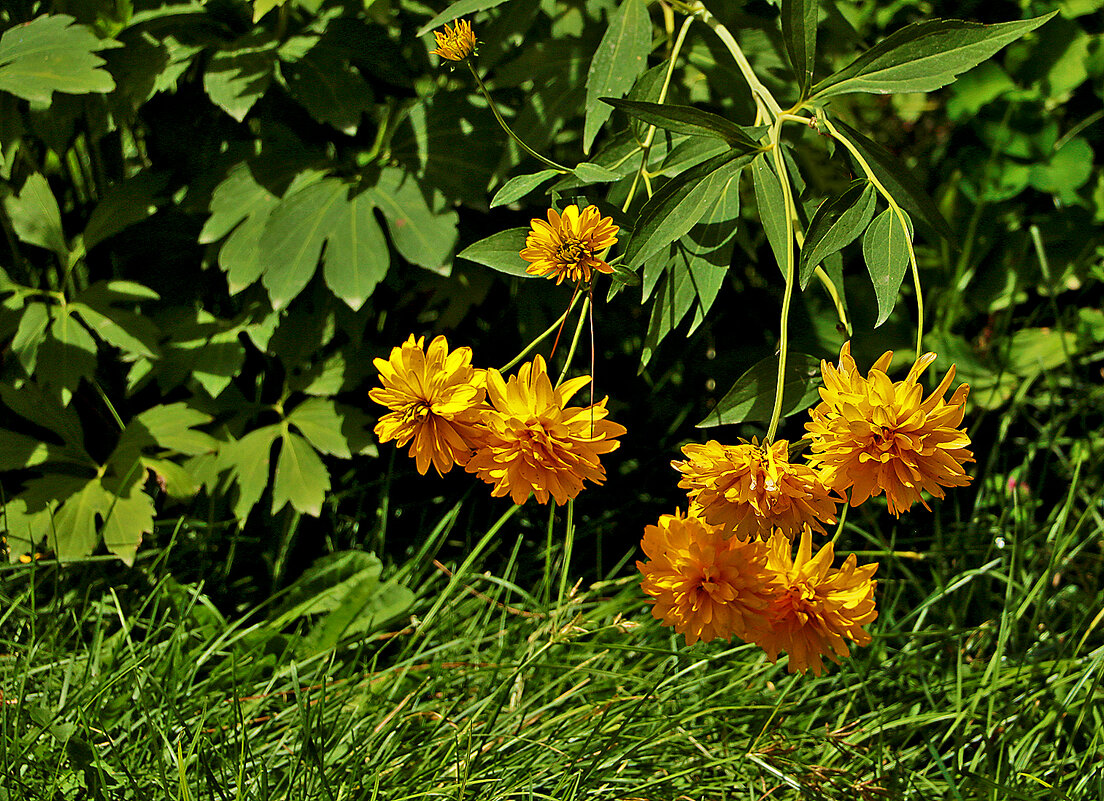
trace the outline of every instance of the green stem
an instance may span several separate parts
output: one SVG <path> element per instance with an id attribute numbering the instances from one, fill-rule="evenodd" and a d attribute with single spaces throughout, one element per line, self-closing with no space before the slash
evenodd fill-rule
<path id="1" fill-rule="evenodd" d="M 567 516 L 565 538 L 559 586 L 557 607 L 562 607 L 565 596 L 573 549 L 574 530 L 573 517 L 573 499 L 569 499 L 567 505 Z"/>
<path id="2" fill-rule="evenodd" d="M 584 299 L 584 303 L 579 316 L 579 321 L 576 327 L 572 341 L 566 360 L 564 367 L 556 382 L 557 387 L 562 383 L 571 365 L 587 316 L 587 311 L 590 304 L 590 296 L 589 292 Z"/>
<path id="3" fill-rule="evenodd" d="M 716 19 L 700 1 L 686 9 L 693 14 L 711 28 L 730 52 L 749 87 L 757 105 L 763 106 L 772 118 L 776 118 L 782 113 L 782 109 L 771 93 L 759 80 L 735 39 L 725 26 Z"/>
<path id="4" fill-rule="evenodd" d="M 490 108 L 496 119 L 505 132 L 524 150 L 547 166 L 563 174 L 571 173 L 573 171 L 545 157 L 527 145 L 509 126 L 499 112 L 496 104 L 480 78 L 470 60 L 464 60 L 480 91 L 488 103 Z"/>
<path id="5" fill-rule="evenodd" d="M 519 353 L 508 363 L 498 370 L 503 373 L 509 370 L 519 362 L 534 349 L 537 345 L 545 339 L 561 326 L 577 302 L 581 293 L 577 293 L 572 299 L 568 307 L 562 315 L 547 329 L 533 340 Z"/>
<path id="6" fill-rule="evenodd" d="M 867 178 L 886 201 L 904 231 L 916 295 L 917 309 L 916 359 L 919 360 L 923 353 L 922 344 L 924 325 L 924 306 L 917 260 L 908 223 L 900 206 L 877 177 L 865 159 L 855 146 L 834 127 L 826 116 L 818 114 L 818 122 L 825 127 L 832 137 L 846 148 L 860 166 Z"/>

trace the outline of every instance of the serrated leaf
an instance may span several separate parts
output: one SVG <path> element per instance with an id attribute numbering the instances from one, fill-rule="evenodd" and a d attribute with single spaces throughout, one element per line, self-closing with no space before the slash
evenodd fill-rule
<path id="1" fill-rule="evenodd" d="M 611 19 L 591 62 L 587 77 L 583 145 L 584 152 L 588 153 L 598 132 L 611 113 L 611 109 L 601 102 L 602 98 L 623 96 L 632 86 L 638 75 L 645 70 L 652 42 L 652 28 L 646 2 L 642 0 L 623 0 Z"/>
<path id="2" fill-rule="evenodd" d="M 162 448 L 181 454 L 194 455 L 213 451 L 219 444 L 210 435 L 194 429 L 212 422 L 212 417 L 206 413 L 188 406 L 184 401 L 175 403 L 158 405 L 139 413 L 132 421 L 141 426 L 153 442 Z"/>
<path id="3" fill-rule="evenodd" d="M 742 127 L 720 116 L 689 106 L 671 105 L 603 97 L 602 101 L 624 112 L 649 124 L 681 134 L 719 138 L 727 142 L 733 150 L 744 153 L 760 150 L 760 145 Z"/>
<path id="4" fill-rule="evenodd" d="M 72 307 L 51 309 L 52 323 L 46 336 L 38 349 L 38 362 L 36 368 L 36 377 L 42 385 L 55 391 L 63 404 L 67 405 L 81 379 L 91 378 L 97 365 L 97 347 L 94 339 L 84 326 L 70 314 Z"/>
<path id="5" fill-rule="evenodd" d="M 280 203 L 279 199 L 256 181 L 247 163 L 242 163 L 235 166 L 213 192 L 210 207 L 211 214 L 200 233 L 198 241 L 202 244 L 215 242 L 230 234 L 220 249 L 218 259 L 220 268 L 226 273 L 229 290 L 234 295 L 261 278 L 265 266 L 259 254 L 259 243 L 272 210 Z"/>
<path id="6" fill-rule="evenodd" d="M 158 198 L 165 189 L 169 180 L 169 173 L 153 173 L 145 171 L 110 187 L 94 208 L 84 231 L 83 242 L 86 250 L 90 250 L 96 245 L 131 225 L 148 218 L 156 211 Z"/>
<path id="7" fill-rule="evenodd" d="M 319 456 L 307 441 L 299 435 L 284 431 L 273 484 L 271 513 L 275 514 L 289 503 L 297 512 L 315 517 L 320 516 L 322 504 L 331 485 L 328 471 Z"/>
<path id="8" fill-rule="evenodd" d="M 525 271 L 531 265 L 519 256 L 524 247 L 530 228 L 518 227 L 496 233 L 469 246 L 457 254 L 457 258 L 464 258 L 506 274 L 524 278 L 535 277 Z"/>
<path id="9" fill-rule="evenodd" d="M 811 84 L 815 64 L 818 15 L 818 0 L 781 0 L 781 26 L 783 43 L 803 95 Z"/>
<path id="10" fill-rule="evenodd" d="M 19 561 L 20 554 L 33 554 L 51 531 L 52 515 L 52 508 L 38 506 L 31 508 L 23 497 L 18 496 L 7 500 L 0 508 L 0 528 L 7 542 L 9 560 L 14 563 Z"/>
<path id="11" fill-rule="evenodd" d="M 5 429 L 0 429 L 0 471 L 18 470 L 51 462 L 73 462 L 65 449 L 55 446 L 40 439 Z"/>
<path id="12" fill-rule="evenodd" d="M 879 180 L 898 204 L 951 243 L 955 242 L 954 232 L 932 199 L 909 169 L 895 156 L 883 147 L 840 120 L 833 119 L 832 123 L 861 153 Z"/>
<path id="13" fill-rule="evenodd" d="M 25 306 L 16 331 L 10 346 L 12 350 L 16 354 L 25 373 L 29 376 L 34 374 L 37 363 L 39 349 L 46 337 L 46 332 L 50 317 L 46 304 L 38 302 L 32 302 Z"/>
<path id="14" fill-rule="evenodd" d="M 886 209 L 871 222 L 863 238 L 863 254 L 876 294 L 878 305 L 877 327 L 886 321 L 893 309 L 909 262 L 908 250 L 910 237 L 906 233 L 893 209 Z"/>
<path id="15" fill-rule="evenodd" d="M 29 22 L 9 28 L 0 38 L 0 89 L 42 106 L 50 105 L 53 92 L 76 94 L 111 92 L 116 85 L 110 74 L 102 68 L 104 61 L 95 52 L 121 44 L 109 39 L 99 39 L 87 26 L 74 24 L 76 20 L 67 14 L 42 15 Z"/>
<path id="16" fill-rule="evenodd" d="M 281 432 L 281 426 L 275 424 L 256 429 L 233 441 L 224 444 L 219 450 L 218 463 L 221 468 L 228 469 L 238 489 L 233 511 L 240 527 L 244 525 L 252 508 L 257 504 L 269 482 L 271 451 L 274 442 Z"/>
<path id="17" fill-rule="evenodd" d="M 326 283 L 333 293 L 355 311 L 360 309 L 386 275 L 390 265 L 390 249 L 374 213 L 374 206 L 368 192 L 361 192 L 348 199 L 335 215 L 324 257 L 323 275 Z"/>
<path id="18" fill-rule="evenodd" d="M 84 435 L 79 418 L 72 409 L 61 405 L 44 392 L 35 382 L 24 382 L 18 389 L 10 383 L 0 383 L 0 400 L 16 414 L 56 434 L 63 440 L 65 449 L 74 461 L 88 465 L 95 464 L 83 449 Z"/>
<path id="19" fill-rule="evenodd" d="M 437 211 L 430 208 L 414 176 L 394 167 L 388 167 L 383 170 L 375 187 L 370 190 L 377 206 L 384 214 L 393 243 L 401 255 L 410 262 L 440 274 L 448 274 L 450 269 L 450 257 L 456 242 L 458 215 L 452 211 Z"/>
<path id="20" fill-rule="evenodd" d="M 449 7 L 435 16 L 418 30 L 415 35 L 421 37 L 441 26 L 467 15 L 492 8 L 501 4 L 507 0 L 458 0 L 449 5 Z"/>
<path id="21" fill-rule="evenodd" d="M 851 92 L 891 93 L 932 91 L 949 83 L 958 75 L 980 64 L 1005 46 L 1038 27 L 1059 12 L 1055 11 L 1032 19 L 989 25 L 958 20 L 927 20 L 911 24 L 894 33 L 861 55 L 848 65 L 819 83 L 813 89 L 813 98 L 820 99 Z"/>
<path id="22" fill-rule="evenodd" d="M 371 88 L 357 70 L 338 52 L 321 42 L 296 62 L 283 64 L 282 70 L 289 92 L 317 121 L 327 124 L 348 135 L 356 134 L 363 113 L 372 108 L 373 96 Z"/>
<path id="23" fill-rule="evenodd" d="M 707 417 L 697 424 L 698 429 L 749 421 L 765 421 L 771 417 L 776 392 L 778 361 L 776 356 L 770 356 L 760 361 L 743 373 Z M 818 396 L 817 388 L 820 384 L 820 361 L 809 355 L 791 352 L 788 356 L 784 375 L 782 415 L 786 416 L 804 410 L 814 402 Z"/>
<path id="24" fill-rule="evenodd" d="M 740 155 L 730 150 L 668 181 L 651 197 L 641 210 L 634 232 L 627 245 L 624 263 L 629 269 L 633 269 L 666 246 L 686 234 L 715 203 L 718 196 L 728 184 L 729 179 L 753 160 L 754 154 Z"/>
<path id="25" fill-rule="evenodd" d="M 323 453 L 344 458 L 351 458 L 348 441 L 343 431 L 345 420 L 332 400 L 320 398 L 310 398 L 299 405 L 285 418 L 289 424 L 295 426 L 314 448 Z"/>
<path id="26" fill-rule="evenodd" d="M 784 279 L 786 274 L 787 242 L 786 205 L 782 187 L 776 174 L 768 163 L 766 155 L 761 155 L 752 162 L 753 186 L 758 208 L 758 213 L 769 244 Z"/>
<path id="27" fill-rule="evenodd" d="M 264 94 L 272 82 L 276 60 L 277 41 L 250 35 L 234 43 L 233 49 L 218 50 L 210 59 L 203 76 L 203 86 L 210 100 L 240 123 L 253 106 Z"/>
<path id="28" fill-rule="evenodd" d="M 861 234 L 872 218 L 876 203 L 876 190 L 868 181 L 855 181 L 845 192 L 825 200 L 816 211 L 806 233 L 800 256 L 800 285 L 802 289 L 806 287 L 817 266 L 829 256 L 843 249 Z"/>
<path id="29" fill-rule="evenodd" d="M 103 521 L 101 531 L 105 547 L 129 566 L 133 565 L 137 550 L 144 536 L 153 533 L 155 511 L 153 501 L 142 489 L 143 481 L 130 482 L 126 495 L 109 494 L 111 501 L 103 514 Z"/>
<path id="30" fill-rule="evenodd" d="M 95 477 L 80 483 L 77 489 L 66 497 L 53 516 L 51 530 L 47 537 L 47 542 L 61 562 L 83 559 L 92 553 L 99 541 L 96 518 L 105 514 L 115 497 L 105 490 L 99 478 Z M 43 483 L 57 477 L 49 476 L 42 479 Z"/>
<path id="31" fill-rule="evenodd" d="M 51 250 L 56 253 L 63 263 L 67 263 L 69 251 L 63 231 L 59 207 L 46 179 L 41 173 L 34 173 L 27 177 L 19 194 L 4 198 L 4 204 L 16 234 L 21 241 Z"/>
<path id="32" fill-rule="evenodd" d="M 533 174 L 516 176 L 508 180 L 496 193 L 489 204 L 491 208 L 511 203 L 523 197 L 553 177 L 560 174 L 557 170 L 547 169 Z"/>

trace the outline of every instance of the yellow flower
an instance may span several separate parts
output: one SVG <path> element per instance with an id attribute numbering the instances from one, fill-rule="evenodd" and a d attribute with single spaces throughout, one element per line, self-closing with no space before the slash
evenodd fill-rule
<path id="1" fill-rule="evenodd" d="M 754 539 L 743 540 L 727 535 L 721 526 L 713 526 L 695 516 L 661 515 L 657 526 L 646 526 L 641 546 L 650 561 L 635 563 L 644 577 L 640 587 L 652 599 L 652 616 L 684 635 L 688 646 L 700 640 L 707 643 L 715 638 L 728 639 L 734 635 L 749 640 L 753 631 L 762 626 L 769 597 L 769 579 L 765 569 L 768 546 Z"/>
<path id="2" fill-rule="evenodd" d="M 465 465 L 480 438 L 476 428 L 485 398 L 484 371 L 471 367 L 472 350 L 466 346 L 449 353 L 446 337 L 438 336 L 430 344 L 428 351 L 423 352 L 424 336 L 417 340 L 411 335 L 403 345 L 392 349 L 389 359 L 374 359 L 382 386 L 368 391 L 372 400 L 392 410 L 380 418 L 374 430 L 382 443 L 395 439 L 399 448 L 412 440 L 410 455 L 415 458 L 418 472 L 425 475 L 431 462 L 440 475 L 446 473 L 455 464 Z"/>
<path id="3" fill-rule="evenodd" d="M 500 497 L 509 493 L 515 504 L 523 504 L 532 491 L 540 504 L 547 503 L 550 495 L 559 505 L 574 497 L 582 490 L 585 479 L 599 485 L 605 481 L 605 472 L 598 455 L 614 451 L 619 445 L 615 438 L 627 432 L 624 427 L 607 419 L 606 398 L 588 407 L 567 407 L 568 400 L 591 380 L 588 376 L 574 378 L 553 389 L 544 360 L 539 354 L 506 381 L 497 370 L 488 369 L 486 383 L 489 400 L 493 407 L 483 413 L 484 442 L 466 466 L 467 471 L 494 485 L 492 496 Z"/>
<path id="4" fill-rule="evenodd" d="M 944 498 L 943 487 L 965 486 L 970 482 L 962 465 L 973 461 L 968 434 L 961 428 L 969 386 L 961 384 L 947 402 L 943 397 L 956 374 L 953 365 L 936 389 L 925 400 L 917 379 L 936 357 L 934 353 L 925 354 L 915 363 L 905 380 L 892 382 L 885 373 L 893 353 L 887 352 L 873 365 L 867 378 L 860 376 L 848 342 L 843 345 L 838 368 L 822 362 L 824 385 L 820 390 L 822 402 L 809 411 L 812 419 L 805 426 L 812 451 L 809 460 L 829 488 L 841 492 L 849 488 L 852 507 L 885 491 L 889 511 L 897 517 L 918 501 L 930 509 L 921 495 L 922 489 L 937 498 Z"/>
<path id="5" fill-rule="evenodd" d="M 451 29 L 447 23 L 444 27 L 444 32 L 434 31 L 437 47 L 438 48 L 430 52 L 445 59 L 453 61 L 462 61 L 474 52 L 476 45 L 476 39 L 471 24 L 465 20 L 461 19 L 456 21 L 455 26 Z"/>
<path id="6" fill-rule="evenodd" d="M 678 486 L 687 490 L 691 502 L 690 513 L 700 515 L 709 523 L 765 540 L 777 529 L 792 538 L 805 524 L 824 534 L 821 522 L 834 523 L 837 501 L 811 468 L 788 460 L 789 443 L 781 439 L 769 446 L 760 446 L 756 441 L 727 446 L 712 440 L 703 445 L 691 444 L 682 447 L 687 461 L 673 461 L 672 466 L 683 474 Z"/>
<path id="7" fill-rule="evenodd" d="M 872 637 L 861 627 L 877 618 L 873 594 L 877 582 L 871 579 L 878 566 L 877 562 L 857 567 L 855 554 L 850 554 L 838 570 L 831 567 L 834 556 L 833 544 L 829 542 L 813 557 L 811 553 L 811 531 L 807 528 L 801 533 L 797 556 L 793 558 L 791 540 L 777 533 L 769 542 L 766 567 L 773 580 L 773 596 L 765 615 L 767 626 L 752 630 L 752 641 L 764 649 L 772 662 L 776 662 L 779 651 L 784 650 L 789 654 L 788 671 L 803 673 L 810 669 L 819 677 L 823 669 L 822 655 L 839 664 L 839 657 L 851 656 L 844 636 L 861 646 L 869 643 Z"/>
<path id="8" fill-rule="evenodd" d="M 589 282 L 593 271 L 612 274 L 612 268 L 598 255 L 617 242 L 618 226 L 614 225 L 611 217 L 601 218 L 597 206 L 588 206 L 581 212 L 575 204 L 566 206 L 561 214 L 550 208 L 547 213 L 548 222 L 533 218 L 525 249 L 519 255 L 530 264 L 526 272 L 532 275 L 555 278 L 558 285 L 568 278 L 571 282 Z"/>

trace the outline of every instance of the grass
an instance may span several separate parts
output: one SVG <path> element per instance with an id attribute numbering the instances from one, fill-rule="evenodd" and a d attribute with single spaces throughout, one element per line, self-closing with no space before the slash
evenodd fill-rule
<path id="1" fill-rule="evenodd" d="M 1101 584 L 1104 504 L 1100 446 L 1092 437 L 1102 392 L 1087 384 L 1038 404 L 1025 396 L 1011 412 L 978 422 L 974 439 L 982 441 L 974 486 L 897 522 L 882 513 L 851 513 L 840 543 L 881 562 L 875 641 L 820 678 L 791 676 L 750 646 L 715 643 L 688 648 L 651 619 L 629 566 L 543 602 L 534 538 L 507 519 L 496 532 L 455 530 L 460 510 L 453 508 L 390 575 L 415 592 L 413 606 L 385 630 L 345 639 L 338 648 L 311 654 L 272 604 L 226 619 L 199 585 L 179 584 L 164 566 L 164 554 L 127 573 L 37 565 L 3 572 L 0 624 L 0 799 L 285 799 L 322 800 L 689 799 L 1098 799 L 1104 797 L 1104 594 Z M 442 543 L 483 540 L 463 565 L 434 562 Z M 493 550 L 494 575 L 482 566 Z"/>

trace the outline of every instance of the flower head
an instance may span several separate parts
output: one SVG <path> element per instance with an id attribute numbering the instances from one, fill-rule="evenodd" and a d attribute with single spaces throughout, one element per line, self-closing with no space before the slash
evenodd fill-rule
<path id="1" fill-rule="evenodd" d="M 766 540 L 775 529 L 792 538 L 805 524 L 823 533 L 821 522 L 834 523 L 837 501 L 809 466 L 788 461 L 788 444 L 784 439 L 762 447 L 755 441 L 728 446 L 712 440 L 703 445 L 690 444 L 683 447 L 686 461 L 672 461 L 672 466 L 683 474 L 679 486 L 687 490 L 691 503 L 690 512 L 701 516 L 711 524 L 727 526 L 744 534 Z"/>
<path id="2" fill-rule="evenodd" d="M 562 215 L 549 208 L 547 215 L 548 222 L 538 219 L 531 219 L 531 228 L 520 256 L 531 264 L 526 270 L 529 274 L 556 279 L 557 285 L 568 279 L 572 282 L 589 281 L 593 271 L 612 273 L 612 267 L 597 255 L 616 243 L 618 228 L 610 217 L 602 218 L 596 206 L 587 206 L 581 213 L 575 204 L 565 206 Z"/>
<path id="3" fill-rule="evenodd" d="M 869 643 L 872 637 L 861 627 L 877 618 L 873 593 L 877 583 L 871 577 L 877 569 L 878 563 L 857 566 L 855 554 L 850 554 L 839 569 L 832 569 L 834 551 L 831 541 L 812 557 L 810 529 L 806 528 L 801 535 L 796 559 L 792 554 L 792 542 L 778 534 L 770 539 L 766 567 L 772 581 L 772 599 L 765 613 L 766 627 L 753 629 L 751 640 L 764 649 L 772 662 L 776 661 L 779 651 L 784 650 L 789 654 L 788 671 L 803 673 L 810 669 L 819 677 L 823 669 L 822 655 L 839 664 L 839 657 L 851 656 L 845 636 L 861 646 Z"/>
<path id="4" fill-rule="evenodd" d="M 918 501 L 929 508 L 920 491 L 926 491 L 936 498 L 945 497 L 943 487 L 966 486 L 970 480 L 962 466 L 973 461 L 968 434 L 961 428 L 969 386 L 963 383 L 947 402 L 943 398 L 955 375 L 954 366 L 926 399 L 916 380 L 937 356 L 933 353 L 924 354 L 914 365 L 905 380 L 894 382 L 885 374 L 893 353 L 887 351 L 872 367 L 867 378 L 860 375 L 847 342 L 843 345 L 838 368 L 822 362 L 824 385 L 820 390 L 822 402 L 809 411 L 812 419 L 805 424 L 811 450 L 810 463 L 817 468 L 823 483 L 840 493 L 849 488 L 852 507 L 885 491 L 890 513 L 898 516 Z"/>
<path id="5" fill-rule="evenodd" d="M 640 587 L 652 600 L 652 615 L 685 636 L 687 644 L 732 636 L 748 639 L 761 624 L 768 604 L 769 581 L 765 568 L 767 545 L 753 539 L 743 540 L 727 535 L 721 526 L 713 526 L 695 516 L 661 515 L 658 525 L 646 527 L 641 546 L 650 561 L 635 563 L 644 577 Z"/>
<path id="6" fill-rule="evenodd" d="M 455 464 L 465 465 L 479 439 L 477 427 L 486 392 L 483 385 L 485 371 L 471 367 L 472 350 L 466 346 L 449 353 L 445 336 L 438 336 L 431 342 L 427 351 L 423 351 L 424 336 L 416 340 L 412 336 L 400 347 L 393 348 L 388 360 L 374 359 L 382 386 L 369 391 L 369 398 L 391 410 L 380 418 L 374 430 L 382 443 L 394 439 L 401 448 L 411 441 L 410 455 L 415 458 L 418 472 L 425 475 L 431 462 L 440 475 L 446 472 Z"/>
<path id="7" fill-rule="evenodd" d="M 507 380 L 495 369 L 487 370 L 487 396 L 491 406 L 482 415 L 484 442 L 466 466 L 467 471 L 494 485 L 492 496 L 501 497 L 508 493 L 516 504 L 523 504 L 532 492 L 541 504 L 547 503 L 550 495 L 559 505 L 574 497 L 582 490 L 585 481 L 601 484 L 606 478 L 598 455 L 614 451 L 619 445 L 616 438 L 627 432 L 624 427 L 607 419 L 606 399 L 585 407 L 568 407 L 567 402 L 591 379 L 587 376 L 574 378 L 553 389 L 543 357 L 539 355 Z"/>
<path id="8" fill-rule="evenodd" d="M 471 24 L 465 20 L 461 19 L 456 21 L 454 27 L 450 28 L 447 23 L 444 27 L 444 31 L 435 31 L 434 34 L 438 48 L 430 52 L 445 59 L 453 61 L 461 61 L 465 59 L 475 51 L 476 39 Z"/>

